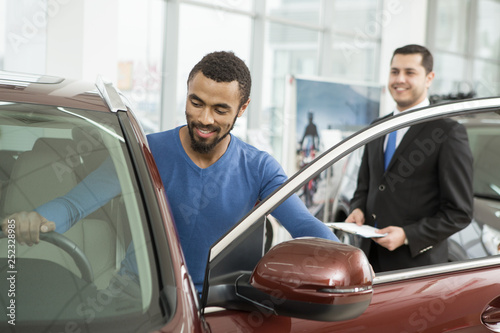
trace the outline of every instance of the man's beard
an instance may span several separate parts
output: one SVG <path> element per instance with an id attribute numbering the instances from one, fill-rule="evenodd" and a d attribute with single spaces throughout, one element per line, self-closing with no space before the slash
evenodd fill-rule
<path id="1" fill-rule="evenodd" d="M 207 154 L 211 152 L 220 142 L 228 136 L 234 127 L 237 118 L 236 116 L 229 131 L 225 133 L 222 137 L 218 138 L 212 142 L 208 143 L 201 141 L 195 139 L 194 132 L 194 127 L 205 128 L 211 130 L 216 129 L 217 132 L 220 133 L 220 128 L 215 128 L 209 127 L 209 128 L 202 126 L 198 126 L 193 122 L 187 126 L 191 141 L 191 147 L 195 152 L 203 154 Z"/>

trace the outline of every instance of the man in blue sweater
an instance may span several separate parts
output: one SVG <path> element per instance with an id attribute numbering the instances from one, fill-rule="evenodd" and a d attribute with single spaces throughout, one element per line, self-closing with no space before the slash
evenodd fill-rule
<path id="1" fill-rule="evenodd" d="M 274 158 L 231 135 L 231 131 L 238 117 L 243 115 L 250 102 L 251 79 L 249 70 L 243 61 L 231 52 L 214 52 L 205 56 L 190 72 L 187 83 L 188 87 L 186 114 L 187 125 L 148 136 L 149 144 L 166 190 L 190 274 L 197 289 L 201 292 L 209 248 L 250 210 L 260 200 L 264 199 L 288 179 L 282 168 Z M 29 217 L 36 220 L 33 241 L 38 242 L 38 231 L 47 232 L 58 226 L 57 231 L 62 232 L 79 219 L 98 208 L 99 202 L 109 200 L 119 193 L 119 184 L 116 178 L 116 186 L 111 186 L 114 172 L 110 172 L 110 163 L 105 163 L 81 182 L 87 186 L 77 186 L 65 196 L 64 204 L 60 199 L 58 211 L 67 206 L 67 211 L 74 211 L 76 216 L 63 218 L 60 222 L 53 212 L 55 208 L 45 205 L 36 209 L 38 213 Z M 320 221 L 313 217 L 299 198 L 295 194 L 272 213 L 294 237 L 313 236 L 339 241 L 333 232 Z M 98 202 L 81 203 L 79 187 L 85 188 L 103 185 L 102 196 Z M 129 271 L 136 271 L 134 260 L 126 259 L 123 264 L 130 266 Z M 106 174 L 106 186 L 99 180 L 101 174 Z M 63 222 L 66 227 L 58 228 Z"/>
<path id="2" fill-rule="evenodd" d="M 201 289 L 209 248 L 237 222 L 252 209 L 258 200 L 264 199 L 283 183 L 287 178 L 279 163 L 267 153 L 260 151 L 229 134 L 237 119 L 243 115 L 249 104 L 251 83 L 250 72 L 243 61 L 230 52 L 216 52 L 207 55 L 193 68 L 188 78 L 188 89 L 186 105 L 186 115 L 187 125 L 168 131 L 149 135 L 148 140 L 163 181 L 172 210 L 189 270 L 196 286 Z M 332 231 L 312 216 L 297 196 L 293 196 L 272 213 L 294 237 L 313 236 L 337 240 Z M 188 191 L 178 191 L 183 187 Z"/>

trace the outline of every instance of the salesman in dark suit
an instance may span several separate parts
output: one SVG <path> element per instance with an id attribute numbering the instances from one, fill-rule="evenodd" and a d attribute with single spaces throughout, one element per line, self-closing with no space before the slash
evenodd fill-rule
<path id="1" fill-rule="evenodd" d="M 457 122 L 447 119 L 440 119 L 434 121 L 415 125 L 401 129 L 371 142 L 366 145 L 359 172 L 357 188 L 351 201 L 351 212 L 345 222 L 371 225 L 381 229 L 379 233 L 387 233 L 386 237 L 367 239 L 363 240 L 362 247 L 376 272 L 447 262 L 448 257 L 447 238 L 454 233 L 466 227 L 471 221 L 473 200 L 472 179 L 472 157 L 465 128 Z M 432 55 L 426 48 L 418 45 L 407 45 L 394 51 L 391 63 L 388 87 L 392 96 L 396 103 L 396 109 L 393 114 L 429 105 L 427 91 L 434 77 Z"/>

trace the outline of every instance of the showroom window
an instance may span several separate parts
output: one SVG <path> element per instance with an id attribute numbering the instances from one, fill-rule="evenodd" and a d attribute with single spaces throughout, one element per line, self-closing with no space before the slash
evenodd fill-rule
<path id="1" fill-rule="evenodd" d="M 44 72 L 45 68 L 46 56 L 45 52 L 47 40 L 47 36 L 46 32 L 48 11 L 46 1 L 42 0 L 38 1 L 33 0 L 17 1 L 0 0 L 0 69 L 6 69 L 14 71 L 20 71 L 39 74 Z M 54 13 L 53 9 L 50 13 Z"/>
<path id="2" fill-rule="evenodd" d="M 382 28 L 388 19 L 382 15 L 382 1 L 359 0 L 355 1 L 343 0 L 336 0 L 331 3 L 332 8 L 330 8 L 331 15 L 324 19 L 330 22 L 329 26 L 332 32 L 330 41 L 326 46 L 330 53 L 330 57 L 327 58 L 328 64 L 325 64 L 325 71 L 321 74 L 324 76 L 353 81 L 364 82 L 377 82 L 379 77 L 378 68 Z"/>
<path id="3" fill-rule="evenodd" d="M 252 102 L 244 117 L 238 120 L 234 133 L 249 142 L 271 153 L 281 162 L 283 135 L 286 75 L 308 76 L 340 81 L 376 83 L 381 81 L 380 56 L 390 51 L 383 49 L 384 27 L 391 31 L 399 27 L 387 26 L 387 8 L 392 3 L 406 5 L 410 0 L 178 0 L 149 0 L 141 2 L 130 0 L 108 2 L 69 0 L 0 0 L 0 68 L 94 80 L 98 73 L 116 84 L 130 100 L 147 132 L 170 129 L 185 122 L 184 111 L 187 75 L 192 66 L 206 53 L 216 50 L 232 50 L 249 65 L 253 79 Z M 430 93 L 441 95 L 473 92 L 479 97 L 500 94 L 500 45 L 499 0 L 427 0 L 428 26 L 427 44 L 435 55 L 436 78 Z M 18 44 L 24 52 L 17 53 L 12 50 L 12 33 L 29 43 Z M 62 48 L 70 48 L 71 52 L 60 53 Z"/>
<path id="4" fill-rule="evenodd" d="M 372 82 L 378 80 L 377 65 L 380 46 L 380 30 L 363 35 L 363 45 L 356 45 L 355 54 L 347 56 L 341 49 L 343 43 L 356 34 L 356 28 L 366 29 L 367 22 L 374 19 L 382 1 L 357 0 L 354 6 L 349 1 L 291 0 L 223 0 L 209 1 L 182 0 L 178 2 L 167 1 L 166 29 L 167 33 L 164 61 L 164 71 L 162 113 L 162 127 L 166 129 L 185 123 L 184 111 L 185 107 L 186 79 L 190 69 L 204 55 L 215 50 L 232 50 L 249 65 L 253 80 L 251 103 L 245 115 L 236 122 L 234 134 L 259 148 L 268 151 L 280 161 L 283 147 L 284 104 L 287 98 L 285 94 L 285 82 L 287 75 L 325 76 L 330 77 L 334 75 L 339 79 L 363 80 Z M 349 26 L 331 27 L 333 16 L 324 14 L 336 10 L 343 10 L 359 20 Z M 329 63 L 338 62 L 340 57 L 350 62 L 337 66 L 324 66 Z"/>
<path id="5" fill-rule="evenodd" d="M 353 80 L 376 81 L 380 37 L 378 31 L 370 31 L 369 23 L 375 16 L 382 1 L 358 0 L 354 1 L 288 0 L 150 0 L 143 2 L 124 0 L 102 5 L 95 1 L 29 0 L 22 1 L 0 0 L 0 14 L 13 13 L 0 22 L 2 36 L 7 36 L 14 24 L 22 24 L 24 17 L 33 18 L 32 10 L 45 14 L 47 21 L 28 45 L 34 50 L 17 56 L 8 50 L 8 38 L 0 38 L 0 63 L 5 70 L 19 70 L 93 80 L 98 73 L 115 83 L 130 101 L 147 132 L 168 129 L 183 123 L 187 73 L 204 54 L 216 50 L 232 50 L 249 65 L 254 80 L 251 105 L 246 115 L 238 120 L 234 133 L 260 148 L 270 152 L 279 159 L 282 148 L 283 105 L 286 98 L 284 88 L 286 75 L 346 78 Z M 356 33 L 357 29 L 365 29 L 362 45 L 356 44 L 354 53 L 347 55 L 344 48 Z M 72 52 L 66 53 L 63 59 L 59 50 L 64 47 L 71 47 Z M 26 53 L 33 58 L 31 62 L 23 60 Z"/>
<path id="6" fill-rule="evenodd" d="M 435 58 L 435 65 L 436 77 L 433 84 L 431 92 L 437 99 L 446 100 L 471 97 L 481 97 L 494 96 L 500 94 L 500 23 L 498 19 L 500 12 L 500 0 L 439 0 L 429 2 L 428 41 Z"/>
<path id="7" fill-rule="evenodd" d="M 301 0 L 268 0 L 266 3 L 266 14 L 275 19 L 281 19 L 298 23 L 313 24 L 319 22 L 321 18 L 322 4 L 322 0 L 311 0 L 307 1 Z"/>
<path id="8" fill-rule="evenodd" d="M 164 34 L 164 0 L 151 0 L 138 2 L 133 0 L 120 0 L 118 8 L 117 61 L 117 86 L 130 101 L 146 133 L 159 131 L 160 115 L 162 75 L 162 58 Z M 134 17 L 132 23 L 130 17 Z"/>
<path id="9" fill-rule="evenodd" d="M 72 0 L 25 0 L 21 1 L 7 0 L 0 0 L 0 69 L 12 71 L 61 76 L 73 79 L 95 80 L 98 75 L 116 84 L 131 103 L 146 132 L 159 131 L 162 75 L 162 60 L 164 37 L 164 26 L 165 0 L 150 0 L 144 1 L 124 0 L 108 2 Z"/>
<path id="10" fill-rule="evenodd" d="M 239 9 L 245 11 L 251 11 L 253 8 L 254 0 L 197 0 L 192 2 L 196 2 L 201 5 L 205 5 L 210 7 L 216 10 L 219 9 Z"/>
<path id="11" fill-rule="evenodd" d="M 263 91 L 263 102 L 261 122 L 269 126 L 261 126 L 260 137 L 269 134 L 270 152 L 283 163 L 282 157 L 284 132 L 283 128 L 289 115 L 285 114 L 284 105 L 289 97 L 285 93 L 286 79 L 288 75 L 297 76 L 320 77 L 342 80 L 369 82 L 375 82 L 379 79 L 377 69 L 381 30 L 372 24 L 381 10 L 381 1 L 358 0 L 354 1 L 339 0 L 335 1 L 276 0 L 266 2 L 266 12 L 268 21 L 264 47 L 266 51 L 265 55 Z"/>
<path id="12" fill-rule="evenodd" d="M 5 47 L 5 42 L 6 42 L 5 38 L 0 38 L 0 69 L 4 68 Z M 6 22 L 6 4 L 4 0 L 0 0 L 0 22 Z M 5 24 L 0 23 L 0 36 L 5 36 Z"/>
<path id="13" fill-rule="evenodd" d="M 253 137 L 269 138 L 270 147 L 267 148 L 275 157 L 279 158 L 281 153 L 283 143 L 284 131 L 283 127 L 285 124 L 284 104 L 287 97 L 285 93 L 286 79 L 288 75 L 305 75 L 314 76 L 318 75 L 318 45 L 320 36 L 318 31 L 296 27 L 292 27 L 276 23 L 272 23 L 268 25 L 265 50 L 267 50 L 265 60 L 264 81 L 264 85 L 268 85 L 269 89 L 263 89 L 263 96 L 264 106 L 261 121 L 269 126 L 262 126 L 258 135 Z"/>

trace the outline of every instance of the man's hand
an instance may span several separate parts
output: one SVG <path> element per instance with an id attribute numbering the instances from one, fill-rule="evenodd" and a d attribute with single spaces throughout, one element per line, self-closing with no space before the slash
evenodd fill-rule
<path id="1" fill-rule="evenodd" d="M 391 251 L 392 251 L 403 245 L 406 238 L 405 232 L 404 232 L 403 228 L 394 226 L 391 226 L 375 231 L 382 234 L 387 233 L 387 236 L 379 238 L 372 238 L 375 242 Z"/>
<path id="2" fill-rule="evenodd" d="M 7 235 L 7 225 L 14 223 L 15 225 L 14 231 L 15 229 L 16 240 L 21 244 L 26 244 L 30 246 L 39 243 L 40 237 L 39 239 L 40 232 L 44 233 L 56 230 L 55 229 L 55 223 L 48 220 L 36 212 L 35 211 L 29 212 L 22 211 L 11 215 L 3 220 L 1 226 L 3 232 Z"/>
<path id="3" fill-rule="evenodd" d="M 364 214 L 362 210 L 356 207 L 346 219 L 345 222 L 351 223 L 355 223 L 360 226 L 364 224 L 365 220 Z"/>

